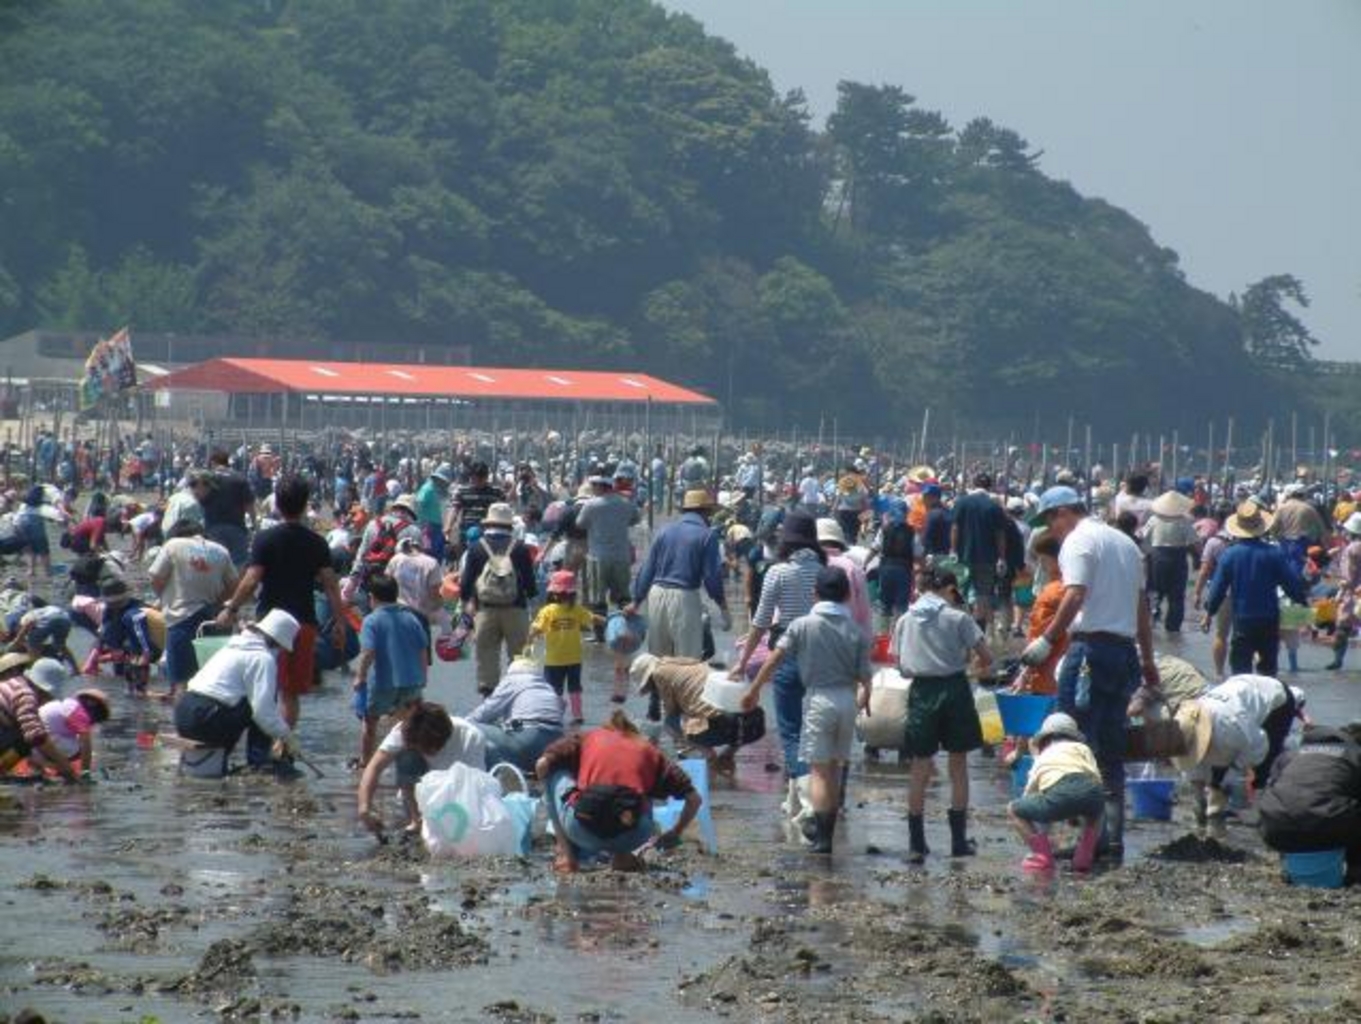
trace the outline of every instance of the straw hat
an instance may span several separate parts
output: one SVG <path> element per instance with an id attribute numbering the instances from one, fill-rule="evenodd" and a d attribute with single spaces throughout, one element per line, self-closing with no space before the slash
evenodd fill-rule
<path id="1" fill-rule="evenodd" d="M 687 490 L 684 494 L 682 504 L 682 511 L 708 511 L 714 509 L 716 505 L 713 497 L 708 490 L 701 488 Z"/>
<path id="2" fill-rule="evenodd" d="M 83 688 L 76 691 L 73 696 L 77 699 L 84 698 L 102 706 L 106 720 L 111 714 L 111 706 L 108 698 L 103 690 L 96 688 Z"/>
<path id="3" fill-rule="evenodd" d="M 1254 501 L 1248 500 L 1239 505 L 1235 514 L 1229 517 L 1224 527 L 1231 536 L 1242 539 L 1250 539 L 1260 537 L 1270 529 L 1274 517 L 1265 511 Z"/>
<path id="4" fill-rule="evenodd" d="M 16 652 L 0 655 L 0 678 L 4 678 L 12 674 L 18 669 L 25 667 L 30 663 L 31 659 L 28 654 Z"/>
<path id="5" fill-rule="evenodd" d="M 1213 718 L 1211 712 L 1197 699 L 1183 703 L 1177 710 L 1175 720 L 1181 731 L 1187 753 L 1172 757 L 1173 764 L 1181 771 L 1190 771 L 1203 762 L 1210 749 L 1213 733 Z"/>
<path id="6" fill-rule="evenodd" d="M 1361 512 L 1353 512 L 1344 523 L 1342 528 L 1345 532 L 1354 536 L 1361 536 Z"/>
<path id="7" fill-rule="evenodd" d="M 835 519 L 829 518 L 819 518 L 816 522 L 816 538 L 820 545 L 833 544 L 844 550 L 848 547 L 843 529 Z"/>
<path id="8" fill-rule="evenodd" d="M 656 656 L 649 653 L 642 653 L 636 656 L 629 668 L 629 676 L 639 694 L 647 693 L 651 689 L 652 676 L 659 664 L 660 659 Z"/>
<path id="9" fill-rule="evenodd" d="M 514 513 L 510 505 L 501 502 L 491 504 L 482 522 L 483 528 L 497 527 L 508 529 L 514 528 Z"/>
<path id="10" fill-rule="evenodd" d="M 1178 518 L 1188 515 L 1194 504 L 1190 498 L 1176 490 L 1166 491 L 1151 503 L 1150 509 L 1152 513 L 1161 517 L 1172 518 Z"/>
<path id="11" fill-rule="evenodd" d="M 289 613 L 281 609 L 273 609 L 257 622 L 253 623 L 250 628 L 272 640 L 284 650 L 291 653 L 300 628 L 298 621 Z"/>
<path id="12" fill-rule="evenodd" d="M 907 474 L 907 479 L 911 482 L 919 484 L 934 482 L 937 478 L 936 471 L 931 467 L 927 465 L 919 465 L 909 470 Z"/>
<path id="13" fill-rule="evenodd" d="M 416 515 L 416 500 L 413 494 L 406 493 L 400 495 L 390 502 L 389 509 L 402 509 L 414 516 Z"/>

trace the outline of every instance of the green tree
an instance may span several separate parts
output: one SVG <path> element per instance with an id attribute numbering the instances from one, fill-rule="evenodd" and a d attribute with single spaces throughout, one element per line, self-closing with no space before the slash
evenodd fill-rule
<path id="1" fill-rule="evenodd" d="M 1311 349 L 1319 343 L 1301 320 L 1286 307 L 1289 302 L 1303 309 L 1310 305 L 1301 281 L 1292 275 L 1278 274 L 1266 277 L 1248 287 L 1240 298 L 1231 297 L 1231 303 L 1238 312 L 1242 327 L 1245 349 L 1259 365 L 1275 369 L 1297 370 L 1308 366 L 1313 360 Z"/>

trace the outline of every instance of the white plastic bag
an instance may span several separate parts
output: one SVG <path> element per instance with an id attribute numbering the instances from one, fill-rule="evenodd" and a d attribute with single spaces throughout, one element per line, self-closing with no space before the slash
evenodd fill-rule
<path id="1" fill-rule="evenodd" d="M 422 838 L 432 857 L 515 856 L 520 849 L 520 829 L 503 802 L 501 785 L 491 774 L 456 762 L 449 769 L 427 773 L 415 786 L 415 795 L 422 818 Z"/>
<path id="2" fill-rule="evenodd" d="M 875 672 L 871 686 L 870 714 L 859 713 L 857 717 L 857 731 L 867 746 L 887 750 L 899 750 L 904 746 L 907 712 L 907 704 L 910 680 L 902 677 L 896 668 L 884 667 Z"/>

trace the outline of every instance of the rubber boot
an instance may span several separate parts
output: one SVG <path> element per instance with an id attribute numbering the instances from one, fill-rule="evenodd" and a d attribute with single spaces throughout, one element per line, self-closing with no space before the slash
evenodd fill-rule
<path id="1" fill-rule="evenodd" d="M 1328 671 L 1337 671 L 1341 669 L 1349 646 L 1349 635 L 1339 630 L 1333 642 L 1333 660 L 1324 668 Z"/>
<path id="2" fill-rule="evenodd" d="M 1101 828 L 1099 822 L 1084 827 L 1073 854 L 1072 865 L 1075 872 L 1086 872 L 1090 871 L 1094 863 L 1096 848 L 1101 835 Z"/>
<path id="3" fill-rule="evenodd" d="M 813 817 L 816 825 L 812 848 L 810 852 L 821 855 L 831 855 L 833 848 L 833 838 L 837 815 L 833 812 L 816 812 Z"/>
<path id="4" fill-rule="evenodd" d="M 568 696 L 568 700 L 573 724 L 581 725 L 584 722 L 581 692 L 569 692 Z"/>
<path id="5" fill-rule="evenodd" d="M 1298 651 L 1294 648 L 1287 648 L 1286 652 L 1288 661 L 1289 671 L 1294 673 L 1299 671 L 1298 658 Z"/>
<path id="6" fill-rule="evenodd" d="M 950 809 L 948 813 L 948 819 L 951 835 L 951 857 L 973 856 L 976 852 L 976 845 L 973 840 L 967 837 L 967 811 L 963 809 Z"/>
<path id="7" fill-rule="evenodd" d="M 925 839 L 924 822 L 924 816 L 908 814 L 909 834 L 909 847 L 908 862 L 914 864 L 924 863 L 925 858 L 929 852 Z"/>
<path id="8" fill-rule="evenodd" d="M 1105 806 L 1104 853 L 1110 859 L 1118 863 L 1123 860 L 1124 848 L 1123 840 L 1125 803 L 1122 799 L 1108 799 Z"/>
<path id="9" fill-rule="evenodd" d="M 1049 836 L 1042 832 L 1036 832 L 1026 839 L 1031 852 L 1022 862 L 1023 870 L 1030 872 L 1051 872 L 1055 866 L 1054 857 Z"/>

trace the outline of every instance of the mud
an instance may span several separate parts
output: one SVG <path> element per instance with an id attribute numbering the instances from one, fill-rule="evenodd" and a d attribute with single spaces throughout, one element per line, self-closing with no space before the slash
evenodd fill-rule
<path id="1" fill-rule="evenodd" d="M 1194 830 L 1185 802 L 1173 823 L 1131 822 L 1127 863 L 1081 878 L 1063 866 L 1052 878 L 1026 877 L 1018 868 L 1023 851 L 1004 821 L 1008 776 L 987 757 L 972 758 L 974 859 L 948 859 L 941 788 L 931 791 L 927 836 L 935 852 L 923 869 L 905 865 L 904 770 L 888 763 L 856 767 L 834 858 L 808 857 L 778 821 L 779 777 L 764 770 L 778 756 L 769 740 L 742 754 L 735 782 L 714 785 L 714 813 L 722 851 L 708 857 L 692 845 L 649 858 L 647 872 L 630 876 L 599 867 L 562 880 L 551 875 L 549 844 L 541 841 L 531 858 L 432 863 L 417 840 L 376 844 L 353 820 L 353 775 L 343 768 L 355 740 L 342 688 L 330 687 L 304 705 L 305 743 L 328 777 L 284 783 L 252 775 L 211 782 L 176 778 L 174 752 L 136 747 L 134 735 L 166 728 L 166 709 L 124 701 L 103 740 L 110 777 L 94 788 L 15 787 L 12 807 L 0 807 L 0 911 L 14 940 L 0 950 L 0 1008 L 12 1014 L 30 1005 L 52 1020 L 237 1020 L 668 1021 L 874 1022 L 1089 1021 L 1173 1024 L 1215 1020 L 1290 1021 L 1361 1020 L 1361 893 L 1290 888 L 1276 859 L 1258 841 L 1250 812 L 1209 834 Z M 472 704 L 467 666 L 454 666 L 432 695 L 459 709 Z M 602 659 L 588 680 L 588 707 L 607 708 L 608 662 Z M 1349 707 L 1345 684 L 1336 695 L 1311 688 L 1311 708 Z"/>

